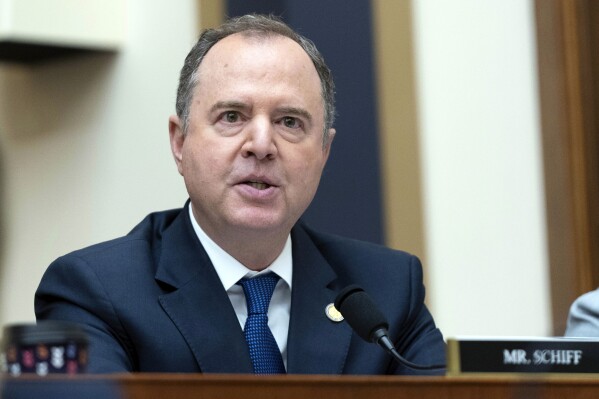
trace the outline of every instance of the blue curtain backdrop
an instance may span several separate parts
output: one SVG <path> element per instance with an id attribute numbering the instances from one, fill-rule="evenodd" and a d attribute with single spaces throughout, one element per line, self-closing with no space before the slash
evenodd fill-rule
<path id="1" fill-rule="evenodd" d="M 376 107 L 375 74 L 371 10 L 369 1 L 309 0 L 228 0 L 226 4 L 227 16 L 236 16 L 254 12 L 277 15 L 301 34 L 314 41 L 332 70 L 336 82 L 337 102 L 336 138 L 333 143 L 331 154 L 315 199 L 302 219 L 313 227 L 324 231 L 378 243 L 384 243 Z"/>

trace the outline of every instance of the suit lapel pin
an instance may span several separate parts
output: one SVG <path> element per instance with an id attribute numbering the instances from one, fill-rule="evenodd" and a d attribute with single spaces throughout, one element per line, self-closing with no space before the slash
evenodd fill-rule
<path id="1" fill-rule="evenodd" d="M 331 303 L 326 306 L 325 311 L 326 316 L 332 321 L 336 322 L 340 322 L 344 320 L 344 319 L 342 315 L 335 307 L 333 303 Z"/>

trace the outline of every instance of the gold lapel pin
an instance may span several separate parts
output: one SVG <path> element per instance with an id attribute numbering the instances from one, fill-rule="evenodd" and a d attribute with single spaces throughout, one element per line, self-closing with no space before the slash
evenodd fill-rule
<path id="1" fill-rule="evenodd" d="M 333 303 L 331 303 L 326 306 L 325 311 L 326 316 L 331 320 L 335 322 L 340 322 L 344 320 L 344 318 L 340 312 L 336 309 Z"/>

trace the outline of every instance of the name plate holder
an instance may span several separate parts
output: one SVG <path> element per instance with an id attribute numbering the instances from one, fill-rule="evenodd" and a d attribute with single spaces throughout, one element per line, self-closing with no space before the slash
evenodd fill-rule
<path id="1" fill-rule="evenodd" d="M 509 338 L 501 337 L 460 337 L 447 339 L 447 351 L 448 368 L 446 372 L 450 375 L 512 373 L 528 373 L 545 374 L 549 373 L 568 374 L 585 374 L 599 373 L 599 339 L 592 338 L 556 338 L 522 337 Z"/>

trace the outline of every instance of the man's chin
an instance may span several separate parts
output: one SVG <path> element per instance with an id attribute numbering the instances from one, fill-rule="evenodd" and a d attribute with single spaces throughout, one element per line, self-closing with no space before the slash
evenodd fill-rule
<path id="1" fill-rule="evenodd" d="M 275 233 L 279 232 L 283 233 L 286 232 L 288 233 L 292 226 L 289 221 L 274 215 L 268 215 L 261 214 L 257 215 L 245 215 L 232 221 L 232 225 L 249 233 L 251 232 L 262 233 Z"/>

